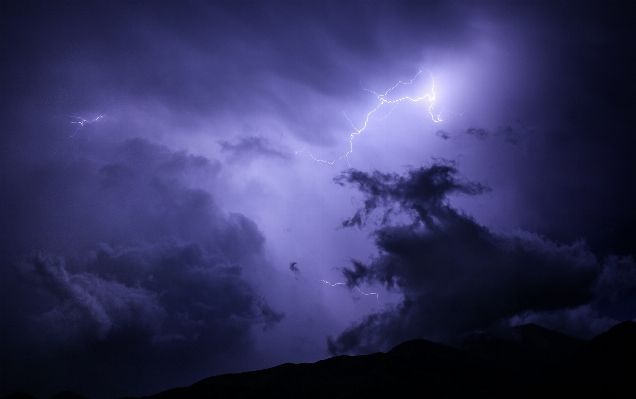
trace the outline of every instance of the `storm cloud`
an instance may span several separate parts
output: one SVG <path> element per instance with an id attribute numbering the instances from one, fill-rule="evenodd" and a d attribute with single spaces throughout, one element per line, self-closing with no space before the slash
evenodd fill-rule
<path id="1" fill-rule="evenodd" d="M 368 263 L 353 261 L 352 266 L 341 270 L 350 287 L 363 283 L 379 282 L 387 288 L 401 293 L 404 299 L 396 307 L 368 316 L 328 342 L 331 353 L 365 353 L 388 348 L 404 340 L 423 337 L 452 343 L 464 334 L 489 328 L 521 314 L 553 312 L 576 308 L 593 302 L 600 292 L 625 292 L 636 287 L 633 279 L 617 279 L 616 274 L 634 273 L 633 262 L 611 260 L 609 266 L 602 267 L 583 242 L 559 244 L 538 235 L 521 231 L 497 232 L 477 223 L 474 219 L 449 204 L 449 197 L 455 194 L 474 195 L 484 192 L 484 186 L 462 179 L 453 163 L 435 163 L 429 166 L 408 170 L 404 175 L 360 172 L 356 170 L 349 170 L 338 177 L 335 182 L 354 186 L 364 195 L 364 206 L 342 224 L 346 227 L 363 225 L 378 210 L 383 215 L 376 219 L 378 227 L 373 233 L 379 253 Z M 621 283 L 629 286 L 616 291 Z M 405 217 L 392 222 L 400 214 Z"/>
<path id="2" fill-rule="evenodd" d="M 635 118 L 636 92 L 633 13 L 628 2 L 330 1 L 53 2 L 0 1 L 0 354 L 0 397 L 19 390 L 47 398 L 66 388 L 96 399 L 151 394 L 165 388 L 187 385 L 211 375 L 322 359 L 332 353 L 356 353 L 382 349 L 405 338 L 421 337 L 448 342 L 465 333 L 498 324 L 533 322 L 583 337 L 592 336 L 618 321 L 635 318 L 634 257 L 636 253 Z M 392 99 L 433 94 L 436 101 L 400 101 L 374 112 L 382 92 Z"/>
<path id="3" fill-rule="evenodd" d="M 142 139 L 131 139 L 118 144 L 94 142 L 70 159 L 56 158 L 39 161 L 13 182 L 14 192 L 3 197 L 10 210 L 2 225 L 10 225 L 12 219 L 31 222 L 14 227 L 14 242 L 4 242 L 3 253 L 12 253 L 12 244 L 27 251 L 15 256 L 17 270 L 2 282 L 5 298 L 33 305 L 27 311 L 5 321 L 3 334 L 21 334 L 21 346 L 4 349 L 3 363 L 12 365 L 11 370 L 3 371 L 3 378 L 28 384 L 35 372 L 42 389 L 62 383 L 78 391 L 118 392 L 107 382 L 124 376 L 142 386 L 162 375 L 164 382 L 151 384 L 157 389 L 175 381 L 174 366 L 181 363 L 179 374 L 186 375 L 201 367 L 205 368 L 231 353 L 235 355 L 249 350 L 251 329 L 258 325 L 267 328 L 281 320 L 283 315 L 271 308 L 244 274 L 246 270 L 268 267 L 262 255 L 264 238 L 254 223 L 241 214 L 225 212 L 218 208 L 210 192 L 190 186 L 189 179 L 196 175 L 214 178 L 220 167 L 217 162 L 154 144 Z M 34 352 L 48 352 L 45 365 L 38 360 Z M 22 324 L 25 329 L 5 330 Z M 93 357 L 89 367 L 85 356 Z M 133 370 L 121 364 L 136 365 Z"/>

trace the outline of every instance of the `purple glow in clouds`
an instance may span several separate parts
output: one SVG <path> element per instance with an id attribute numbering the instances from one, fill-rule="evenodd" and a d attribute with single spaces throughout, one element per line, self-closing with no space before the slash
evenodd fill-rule
<path id="1" fill-rule="evenodd" d="M 432 74 L 428 71 L 431 78 L 431 87 L 430 92 L 418 97 L 405 96 L 392 99 L 386 99 L 391 93 L 400 86 L 405 85 L 411 85 L 423 71 L 420 69 L 413 79 L 406 82 L 400 81 L 381 95 L 373 91 L 362 86 L 362 89 L 373 94 L 380 102 L 372 110 L 368 112 L 361 128 L 357 128 L 347 115 L 346 111 L 342 112 L 349 122 L 351 126 L 355 131 L 349 134 L 349 149 L 346 153 L 339 157 L 330 161 L 322 159 L 316 158 L 310 151 L 305 148 L 293 152 L 297 155 L 306 151 L 314 161 L 325 163 L 332 165 L 345 158 L 350 168 L 348 156 L 353 152 L 353 141 L 355 137 L 361 134 L 367 127 L 370 122 L 371 117 L 381 108 L 386 105 L 393 105 L 390 111 L 384 116 L 377 121 L 379 121 L 389 117 L 398 104 L 404 101 L 418 102 L 426 100 L 430 103 L 427 109 L 432 121 L 436 123 L 441 122 L 441 112 L 436 115 L 432 112 L 435 104 L 436 97 L 435 92 L 435 82 Z"/>
<path id="2" fill-rule="evenodd" d="M 477 330 L 527 321 L 586 338 L 619 321 L 636 317 L 636 286 L 628 277 L 636 274 L 636 214 L 635 51 L 631 38 L 636 36 L 630 4 L 618 2 L 491 2 L 457 1 L 223 2 L 123 1 L 57 2 L 0 0 L 0 273 L 0 397 L 20 390 L 44 399 L 68 389 L 93 399 L 148 395 L 215 375 L 271 367 L 288 362 L 313 362 L 333 354 L 373 352 L 414 337 L 449 343 Z"/>

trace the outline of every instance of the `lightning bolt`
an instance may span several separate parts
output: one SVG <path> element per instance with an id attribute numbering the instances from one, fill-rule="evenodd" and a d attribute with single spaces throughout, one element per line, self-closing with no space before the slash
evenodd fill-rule
<path id="1" fill-rule="evenodd" d="M 375 95 L 379 101 L 375 108 L 368 112 L 365 120 L 361 128 L 357 128 L 348 116 L 344 110 L 343 114 L 349 122 L 354 130 L 350 135 L 349 140 L 349 150 L 341 156 L 330 161 L 317 158 L 306 148 L 293 152 L 297 155 L 303 152 L 307 152 L 314 161 L 332 165 L 345 158 L 350 167 L 348 157 L 353 151 L 353 141 L 355 137 L 363 133 L 369 124 L 371 120 L 372 115 L 385 105 L 393 105 L 388 114 L 378 120 L 382 120 L 390 116 L 399 103 L 403 101 L 419 102 L 427 99 L 430 103 L 428 108 L 428 112 L 433 122 L 437 123 L 442 122 L 441 116 L 441 112 L 436 115 L 432 112 L 435 102 L 435 84 L 434 77 L 428 69 L 427 71 L 431 77 L 432 84 L 431 88 L 431 92 L 415 98 L 408 96 L 403 97 L 392 100 L 387 99 L 390 93 L 401 85 L 409 85 L 413 83 L 422 72 L 420 69 L 417 74 L 410 80 L 406 82 L 400 81 L 392 87 L 382 94 L 366 88 L 361 84 L 362 89 Z"/>
<path id="2" fill-rule="evenodd" d="M 104 117 L 106 115 L 101 115 L 92 120 L 87 120 L 81 117 L 76 116 L 66 115 L 70 118 L 76 119 L 74 120 L 76 121 L 72 121 L 71 124 L 77 124 L 78 126 L 74 133 L 69 137 L 74 137 L 77 132 L 82 129 L 85 125 L 86 124 L 91 124 Z"/>
<path id="3" fill-rule="evenodd" d="M 362 294 L 366 296 L 373 295 L 375 295 L 377 300 L 379 300 L 379 295 L 376 293 L 365 293 L 357 286 L 354 287 Z M 325 280 L 318 280 L 325 283 L 333 287 L 340 285 L 346 285 L 346 283 L 333 283 L 333 284 Z"/>

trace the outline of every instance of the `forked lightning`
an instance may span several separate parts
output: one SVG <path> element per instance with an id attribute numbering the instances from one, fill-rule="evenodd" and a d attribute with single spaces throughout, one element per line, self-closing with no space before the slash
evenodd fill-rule
<path id="1" fill-rule="evenodd" d="M 375 295 L 377 300 L 379 300 L 379 295 L 376 293 L 366 293 L 361 290 L 358 286 L 354 287 L 362 294 L 366 296 L 373 295 Z M 346 283 L 333 283 L 333 284 L 325 280 L 318 280 L 325 283 L 333 287 L 340 285 L 346 285 Z"/>
<path id="2" fill-rule="evenodd" d="M 379 102 L 376 107 L 366 114 L 366 118 L 361 128 L 357 128 L 344 111 L 344 114 L 354 130 L 350 135 L 349 142 L 349 150 L 341 156 L 332 160 L 328 160 L 316 158 L 310 151 L 305 148 L 294 152 L 296 155 L 306 151 L 314 161 L 321 162 L 332 165 L 344 159 L 348 161 L 348 157 L 353 151 L 353 141 L 356 136 L 361 134 L 368 126 L 373 114 L 386 104 L 394 105 L 388 114 L 378 120 L 386 119 L 400 102 L 405 101 L 417 102 L 425 100 L 429 100 L 428 112 L 433 122 L 437 123 L 442 121 L 441 116 L 441 112 L 436 115 L 432 112 L 435 102 L 435 83 L 432 74 L 428 71 L 432 81 L 431 92 L 415 98 L 407 96 L 391 100 L 386 98 L 391 92 L 401 85 L 409 85 L 413 83 L 422 72 L 420 69 L 415 77 L 407 82 L 400 81 L 384 93 L 380 94 L 364 87 L 362 89 L 375 95 Z"/>
<path id="3" fill-rule="evenodd" d="M 68 115 L 70 116 L 67 117 L 72 118 L 76 120 L 71 122 L 73 124 L 77 124 L 78 126 L 74 133 L 69 137 L 74 137 L 76 133 L 83 128 L 86 124 L 90 124 L 95 122 L 104 117 L 106 115 L 101 115 L 92 120 L 87 120 L 81 117 Z"/>

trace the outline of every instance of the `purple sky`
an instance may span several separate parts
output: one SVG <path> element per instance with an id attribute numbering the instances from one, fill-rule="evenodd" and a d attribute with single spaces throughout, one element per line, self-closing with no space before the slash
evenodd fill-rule
<path id="1" fill-rule="evenodd" d="M 19 390 L 46 398 L 66 388 L 96 399 L 149 394 L 216 374 L 258 369 L 286 362 L 308 362 L 343 353 L 365 353 L 387 349 L 405 339 L 424 338 L 452 344 L 466 334 L 496 326 L 532 322 L 579 337 L 592 337 L 619 321 L 636 318 L 636 156 L 636 49 L 636 25 L 628 2 L 266 2 L 30 2 L 0 1 L 0 151 L 0 396 Z M 384 97 L 386 101 L 435 93 L 435 102 L 406 100 L 381 106 L 353 142 L 353 153 L 332 165 L 312 159 L 335 160 L 349 152 L 349 138 L 381 101 L 377 96 L 404 81 Z"/>

